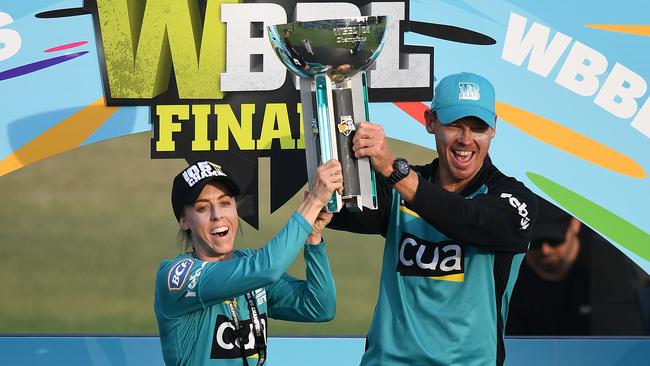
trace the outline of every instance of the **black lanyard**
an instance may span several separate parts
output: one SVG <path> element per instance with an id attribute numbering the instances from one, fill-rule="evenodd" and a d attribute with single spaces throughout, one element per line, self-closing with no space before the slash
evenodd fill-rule
<path id="1" fill-rule="evenodd" d="M 258 355 L 258 360 L 257 365 L 261 366 L 264 364 L 266 357 L 266 344 L 259 315 L 259 312 L 256 303 L 255 297 L 250 292 L 245 294 L 246 299 L 251 321 L 253 326 L 253 331 L 255 343 Z M 235 300 L 226 300 L 231 314 L 235 329 L 235 332 L 240 344 L 240 350 L 244 366 L 248 366 L 248 362 L 245 353 L 245 343 L 243 338 L 244 334 L 236 308 L 234 304 Z"/>

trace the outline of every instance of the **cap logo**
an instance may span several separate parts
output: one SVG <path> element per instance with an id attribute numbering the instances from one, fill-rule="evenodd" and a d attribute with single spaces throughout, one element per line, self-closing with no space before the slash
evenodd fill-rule
<path id="1" fill-rule="evenodd" d="M 462 82 L 458 84 L 460 92 L 459 97 L 460 100 L 480 100 L 480 88 L 477 84 L 469 82 Z"/>
<path id="2" fill-rule="evenodd" d="M 193 165 L 187 168 L 182 174 L 182 175 L 190 188 L 195 184 L 202 179 L 209 177 L 226 176 L 226 174 L 222 171 L 220 166 L 209 162 L 203 161 Z"/>

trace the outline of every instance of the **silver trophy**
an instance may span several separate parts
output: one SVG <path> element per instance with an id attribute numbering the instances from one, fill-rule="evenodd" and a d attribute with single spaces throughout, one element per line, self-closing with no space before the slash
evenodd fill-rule
<path id="1" fill-rule="evenodd" d="M 374 173 L 367 158 L 355 159 L 352 149 L 352 139 L 359 122 L 369 121 L 367 81 L 365 72 L 379 55 L 386 38 L 387 16 L 369 16 L 362 17 L 290 23 L 268 27 L 269 37 L 276 54 L 287 68 L 299 77 L 306 150 L 306 156 L 309 186 L 313 187 L 317 167 L 333 158 L 341 162 L 344 182 L 343 195 L 335 193 L 327 206 L 328 212 L 338 212 L 344 204 L 351 209 L 357 210 L 378 208 Z"/>

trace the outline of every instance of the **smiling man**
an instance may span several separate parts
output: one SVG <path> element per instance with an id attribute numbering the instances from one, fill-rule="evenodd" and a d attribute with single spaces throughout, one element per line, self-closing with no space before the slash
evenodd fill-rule
<path id="1" fill-rule="evenodd" d="M 344 211 L 335 215 L 330 228 L 362 233 L 378 233 L 386 237 L 379 295 L 361 365 L 502 365 L 505 358 L 503 337 L 509 299 L 524 253 L 527 249 L 537 212 L 537 199 L 522 183 L 501 173 L 491 162 L 488 151 L 496 130 L 495 93 L 492 84 L 481 76 L 470 73 L 460 73 L 444 77 L 437 86 L 431 108 L 425 112 L 426 130 L 435 136 L 438 158 L 423 166 L 410 166 L 404 159 L 396 158 L 389 147 L 381 125 L 363 122 L 356 131 L 353 148 L 356 157 L 368 156 L 376 172 L 385 178 L 377 181 L 380 210 L 355 213 Z"/>

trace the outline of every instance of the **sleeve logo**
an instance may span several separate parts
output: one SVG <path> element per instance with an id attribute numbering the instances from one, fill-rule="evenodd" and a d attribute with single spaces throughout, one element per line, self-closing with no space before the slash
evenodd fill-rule
<path id="1" fill-rule="evenodd" d="M 193 261 L 190 259 L 186 259 L 176 263 L 170 270 L 168 276 L 168 287 L 170 291 L 176 291 L 180 290 L 183 286 L 193 265 Z"/>
<path id="2" fill-rule="evenodd" d="M 201 275 L 203 270 L 208 263 L 209 262 L 202 262 L 201 266 L 189 277 L 189 281 L 187 289 L 188 290 L 185 296 L 186 297 L 196 297 L 196 291 L 193 289 L 197 286 L 198 279 Z"/>
<path id="3" fill-rule="evenodd" d="M 525 202 L 521 202 L 515 197 L 509 193 L 503 193 L 499 196 L 502 198 L 507 198 L 511 206 L 517 209 L 518 213 L 521 217 L 520 224 L 520 230 L 524 230 L 528 228 L 530 223 L 530 219 L 528 217 L 527 205 Z"/>

